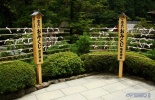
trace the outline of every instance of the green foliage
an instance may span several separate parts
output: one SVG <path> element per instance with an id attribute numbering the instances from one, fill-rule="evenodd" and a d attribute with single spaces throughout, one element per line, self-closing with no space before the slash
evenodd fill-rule
<path id="1" fill-rule="evenodd" d="M 43 14 L 44 15 L 43 20 L 43 27 L 57 27 L 59 26 L 61 22 L 65 21 L 69 22 L 72 27 L 77 31 L 75 32 L 83 32 L 89 26 L 95 26 L 99 25 L 108 27 L 112 27 L 116 25 L 117 25 L 118 18 L 119 14 L 123 12 L 130 17 L 131 20 L 139 20 L 139 18 L 145 18 L 150 21 L 150 16 L 146 13 L 148 12 L 155 9 L 155 5 L 154 7 L 155 1 L 153 0 L 141 0 L 143 1 L 137 0 L 130 0 L 130 2 L 127 0 L 26 0 L 2 0 L 4 1 L 0 1 L 0 8 L 1 6 L 0 13 L 0 17 L 1 21 L 0 23 L 0 27 L 31 27 L 31 18 L 29 17 L 33 12 L 33 10 L 40 10 Z M 79 34 L 83 34 L 81 33 L 76 33 Z"/>
<path id="2" fill-rule="evenodd" d="M 47 48 L 47 52 L 45 53 L 49 54 L 53 54 L 53 53 L 66 51 L 70 49 L 70 44 L 68 42 L 64 41 L 60 41 L 56 42 L 56 44 L 51 46 L 52 47 Z"/>
<path id="3" fill-rule="evenodd" d="M 3 61 L 16 60 L 28 58 L 30 58 L 34 55 L 30 52 L 32 52 L 32 34 L 28 34 L 30 33 L 26 34 L 20 35 L 22 34 L 20 34 L 12 36 L 12 34 L 10 39 L 10 36 L 3 36 L 7 38 L 4 44 L 5 48 L 6 49 L 1 50 L 0 55 L 0 61 Z"/>
<path id="4" fill-rule="evenodd" d="M 79 38 L 80 34 L 74 34 L 70 35 L 70 43 L 72 44 L 76 43 L 76 42 Z"/>
<path id="5" fill-rule="evenodd" d="M 127 53 L 126 60 L 124 66 L 124 73 L 125 73 L 136 76 L 142 77 L 144 78 L 152 81 L 155 82 L 155 61 L 145 56 L 139 54 L 133 53 L 129 52 L 131 53 Z"/>
<path id="6" fill-rule="evenodd" d="M 0 63 L 0 94 L 8 93 L 11 92 L 15 92 L 21 89 L 26 87 L 33 86 L 36 84 L 36 79 L 35 74 L 36 76 L 34 68 L 30 65 L 24 62 L 20 61 L 13 61 L 15 62 Z"/>
<path id="7" fill-rule="evenodd" d="M 103 72 L 115 70 L 117 73 L 118 67 L 117 55 L 116 52 L 92 52 L 92 53 L 81 55 L 82 62 L 83 60 L 84 62 L 84 66 L 85 70 L 89 72 L 92 71 L 105 71 Z"/>
<path id="8" fill-rule="evenodd" d="M 0 55 L 0 57 L 5 57 L 11 55 L 11 52 L 1 52 Z"/>
<path id="9" fill-rule="evenodd" d="M 145 55 L 150 58 L 154 60 L 155 60 L 155 49 L 148 51 L 143 55 Z"/>
<path id="10" fill-rule="evenodd" d="M 137 27 L 140 28 L 138 27 L 143 28 L 144 27 L 149 29 L 150 28 L 155 28 L 155 24 L 148 23 L 148 21 L 144 18 L 140 18 L 140 22 L 136 25 L 135 26 L 136 29 Z"/>
<path id="11" fill-rule="evenodd" d="M 84 33 L 82 32 L 88 31 L 90 26 L 91 23 L 92 25 L 92 20 L 86 17 L 86 14 L 81 12 L 80 14 L 79 12 L 79 15 L 77 19 L 75 21 L 71 22 L 70 27 L 73 27 L 74 31 L 73 33 L 76 34 L 74 33 L 79 34 L 80 34 L 80 35 Z"/>
<path id="12" fill-rule="evenodd" d="M 77 47 L 76 43 L 72 44 L 71 43 L 70 50 L 72 52 L 78 54 L 77 51 Z"/>
<path id="13" fill-rule="evenodd" d="M 96 49 L 101 50 L 116 51 L 117 51 L 117 47 L 118 49 L 117 45 L 118 37 L 118 33 L 116 32 L 112 32 L 108 31 L 110 32 L 105 32 L 101 31 L 102 30 L 98 31 L 94 30 L 91 32 L 91 37 L 95 37 L 93 38 L 91 38 L 91 50 L 98 50 Z M 102 32 L 104 33 L 102 34 L 101 35 Z"/>
<path id="14" fill-rule="evenodd" d="M 56 53 L 48 56 L 46 60 L 44 62 L 42 66 L 43 76 L 45 79 L 52 78 L 64 77 L 76 74 L 79 74 L 83 72 L 84 71 L 83 66 L 83 61 L 81 61 L 81 59 L 75 54 L 71 52 L 59 52 L 61 53 Z"/>
<path id="15" fill-rule="evenodd" d="M 147 56 L 147 53 L 150 53 L 146 51 L 148 51 L 154 49 L 155 45 L 155 41 L 152 39 L 154 39 L 155 35 L 154 36 L 153 32 L 151 32 L 149 33 L 151 34 L 146 36 L 142 35 L 142 31 L 138 30 L 136 30 L 135 33 L 131 34 L 128 34 L 127 42 L 127 46 L 130 46 L 126 49 L 129 51 L 133 51 L 142 53 L 146 53 Z M 143 31 L 143 32 L 148 33 L 149 31 L 149 29 L 147 32 Z M 136 26 L 138 27 L 140 26 Z M 138 29 L 140 28 L 136 28 Z M 150 40 L 151 38 L 152 40 Z M 150 43 L 150 47 L 149 45 Z"/>
<path id="16" fill-rule="evenodd" d="M 90 40 L 90 38 L 85 32 L 84 35 L 80 36 L 79 39 L 80 40 L 77 40 L 76 44 L 73 44 L 71 48 L 71 52 L 72 51 L 78 54 L 79 55 L 86 53 L 88 53 L 90 49 L 90 43 L 91 45 Z"/>
<path id="17" fill-rule="evenodd" d="M 143 55 L 136 53 L 131 52 L 127 52 L 126 55 L 126 60 L 124 62 L 124 73 L 127 74 L 142 77 L 144 78 L 152 81 L 155 82 L 155 61 L 154 61 Z M 118 73 L 118 68 L 119 64 L 117 58 L 117 52 L 94 52 L 96 53 L 92 53 L 81 55 L 82 62 L 83 60 L 84 62 L 84 66 L 85 70 L 89 72 L 92 71 L 100 71 L 107 72 Z"/>

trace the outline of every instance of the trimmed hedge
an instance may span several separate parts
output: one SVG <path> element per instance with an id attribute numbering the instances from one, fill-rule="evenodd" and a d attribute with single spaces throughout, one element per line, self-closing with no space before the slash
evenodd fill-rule
<path id="1" fill-rule="evenodd" d="M 36 84 L 36 74 L 34 68 L 30 65 L 24 62 L 20 61 L 13 61 L 15 62 L 0 63 L 0 94 L 10 93 L 11 92 L 15 92 L 26 87 L 33 86 Z"/>
<path id="2" fill-rule="evenodd" d="M 97 71 L 110 72 L 114 73 L 118 73 L 119 68 L 119 61 L 117 59 L 117 52 L 95 52 L 93 53 L 85 54 L 81 56 L 82 61 L 84 61 L 84 67 L 86 71 L 86 72 Z M 124 62 L 124 73 L 127 74 L 142 77 L 144 78 L 152 81 L 155 82 L 155 61 L 143 55 L 131 52 L 127 52 L 126 55 L 126 60 Z"/>
<path id="3" fill-rule="evenodd" d="M 42 72 L 44 79 L 55 78 L 62 77 L 71 76 L 69 75 L 79 74 L 83 72 L 84 71 L 83 66 L 83 61 L 81 61 L 80 57 L 77 56 L 77 54 L 70 52 L 59 52 L 61 53 L 57 53 L 49 55 L 42 65 L 42 71 L 44 72 Z"/>
<path id="4" fill-rule="evenodd" d="M 111 72 L 114 68 L 116 70 L 118 66 L 117 67 L 118 63 L 117 58 L 117 54 L 112 52 L 93 52 L 91 53 L 85 54 L 81 56 L 82 61 L 84 61 L 84 70 L 85 68 L 86 72 L 97 71 L 104 71 L 106 72 L 111 70 Z"/>
<path id="5" fill-rule="evenodd" d="M 155 61 L 143 55 L 130 53 L 127 53 L 127 58 L 124 65 L 124 73 L 125 73 L 136 76 L 142 77 L 144 78 L 152 81 L 155 82 Z"/>

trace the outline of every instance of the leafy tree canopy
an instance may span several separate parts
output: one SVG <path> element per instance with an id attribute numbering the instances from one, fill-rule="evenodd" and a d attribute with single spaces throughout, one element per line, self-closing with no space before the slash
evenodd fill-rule
<path id="1" fill-rule="evenodd" d="M 77 27 L 76 30 L 79 30 L 84 31 L 88 29 L 88 27 L 105 26 L 108 27 L 114 27 L 118 22 L 118 17 L 120 13 L 124 12 L 130 19 L 131 20 L 137 20 L 137 21 L 142 19 L 149 20 L 151 19 L 149 15 L 147 13 L 148 11 L 155 10 L 155 5 L 154 7 L 155 1 L 153 0 L 102 0 L 1 0 L 0 3 L 0 27 L 31 27 L 31 16 L 30 16 L 33 12 L 35 10 L 40 10 L 43 14 L 44 15 L 43 20 L 43 27 L 57 27 L 59 26 L 61 22 L 65 21 L 69 22 L 70 27 Z"/>

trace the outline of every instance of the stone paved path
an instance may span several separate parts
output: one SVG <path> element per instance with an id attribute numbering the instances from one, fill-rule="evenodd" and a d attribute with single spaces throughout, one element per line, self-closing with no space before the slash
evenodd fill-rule
<path id="1" fill-rule="evenodd" d="M 21 98 L 15 100 L 155 100 L 155 85 L 148 84 L 148 82 L 141 81 L 137 79 L 127 78 L 129 77 L 120 78 L 120 80 L 117 76 L 109 75 L 105 75 L 97 74 L 99 75 L 94 75 L 78 79 L 64 82 L 59 83 L 50 85 L 50 86 L 34 92 L 24 96 Z"/>

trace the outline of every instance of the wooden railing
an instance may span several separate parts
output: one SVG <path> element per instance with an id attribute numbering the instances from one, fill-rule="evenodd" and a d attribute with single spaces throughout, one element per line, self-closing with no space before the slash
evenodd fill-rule
<path id="1" fill-rule="evenodd" d="M 0 28 L 0 61 L 1 63 L 5 61 L 20 60 L 32 61 L 33 57 L 32 33 L 32 29 L 30 28 Z M 65 41 L 69 41 L 69 29 L 65 28 L 43 28 L 43 48 L 44 56 L 47 56 L 47 54 L 53 53 L 55 52 L 68 50 L 67 46 L 65 46 L 69 44 L 64 44 Z"/>
<path id="2" fill-rule="evenodd" d="M 146 51 L 154 49 L 155 45 L 155 30 L 153 28 L 147 29 L 143 28 L 139 29 L 141 28 L 134 28 L 136 29 L 132 29 L 127 32 L 127 50 L 130 51 L 137 51 L 146 52 Z M 117 45 L 118 37 L 118 33 L 116 32 L 111 31 L 112 28 L 91 28 L 89 33 L 90 35 L 91 41 L 92 43 L 91 48 L 92 46 L 91 51 L 105 50 L 112 51 L 117 51 Z"/>

